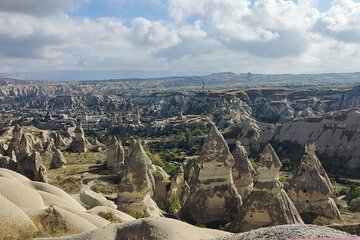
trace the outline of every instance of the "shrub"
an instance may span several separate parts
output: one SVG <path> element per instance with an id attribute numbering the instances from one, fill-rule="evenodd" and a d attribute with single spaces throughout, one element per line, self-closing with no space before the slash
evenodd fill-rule
<path id="1" fill-rule="evenodd" d="M 353 212 L 360 212 L 360 197 L 358 197 L 350 201 L 350 210 Z"/>
<path id="2" fill-rule="evenodd" d="M 159 166 L 165 170 L 170 176 L 174 176 L 176 173 L 178 165 L 177 167 L 177 165 L 167 161 L 172 158 L 164 152 L 166 151 L 164 150 L 159 153 L 153 153 L 149 150 L 147 150 L 147 153 L 149 157 L 153 164 Z M 174 154 L 176 153 L 172 152 L 170 153 Z"/>
<path id="3" fill-rule="evenodd" d="M 206 226 L 205 225 L 201 223 L 198 223 L 194 226 L 201 228 L 206 228 Z"/>
<path id="4" fill-rule="evenodd" d="M 58 237 L 62 236 L 71 235 L 75 233 L 74 230 L 68 228 L 68 227 L 65 221 L 60 216 L 55 213 L 51 212 L 46 213 L 48 214 L 41 215 L 36 217 L 32 219 L 34 223 L 37 227 L 38 228 L 40 233 L 39 237 L 45 236 Z"/>
<path id="5" fill-rule="evenodd" d="M 145 218 L 149 217 L 148 214 L 147 214 L 143 212 L 136 212 L 132 214 L 131 215 L 131 216 L 137 219 Z"/>
<path id="6" fill-rule="evenodd" d="M 348 190 L 348 191 L 346 195 L 345 200 L 346 200 L 349 205 L 352 200 L 357 198 L 360 197 L 360 186 L 356 186 L 352 185 Z"/>
<path id="7" fill-rule="evenodd" d="M 177 196 L 173 194 L 167 199 L 168 205 L 168 210 L 169 212 L 174 214 L 178 212 L 181 208 L 181 202 L 177 197 Z"/>
<path id="8" fill-rule="evenodd" d="M 110 211 L 104 212 L 99 212 L 98 215 L 99 216 L 111 222 L 112 223 L 122 222 L 121 221 L 118 217 L 117 218 L 114 212 L 109 210 Z"/>

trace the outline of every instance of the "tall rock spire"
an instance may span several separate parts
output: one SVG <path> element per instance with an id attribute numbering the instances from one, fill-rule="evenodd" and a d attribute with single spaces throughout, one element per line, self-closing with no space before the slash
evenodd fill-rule
<path id="1" fill-rule="evenodd" d="M 241 206 L 242 202 L 241 196 L 237 192 L 232 177 L 232 168 L 234 164 L 234 159 L 230 152 L 227 144 L 222 135 L 214 125 L 209 133 L 195 167 L 195 184 L 186 202 L 180 212 L 180 217 L 190 222 L 208 224 L 221 224 L 229 222 L 232 220 Z"/>
<path id="2" fill-rule="evenodd" d="M 234 149 L 232 154 L 234 158 L 235 162 L 235 163 L 232 169 L 233 180 L 238 192 L 241 196 L 243 200 L 247 198 L 250 194 L 253 189 L 253 178 L 255 174 L 255 170 L 252 165 L 248 157 L 248 154 L 245 148 L 242 146 L 240 141 L 238 141 L 237 140 L 235 149 Z"/>
<path id="3" fill-rule="evenodd" d="M 234 221 L 230 225 L 228 230 L 235 232 L 243 232 L 263 227 L 287 224 L 301 224 L 303 222 L 299 214 L 291 200 L 283 189 L 283 187 L 279 180 L 279 172 L 282 165 L 276 153 L 270 144 L 268 144 L 262 153 L 258 166 L 259 177 L 250 196 L 246 199 L 240 212 Z"/>
<path id="4" fill-rule="evenodd" d="M 325 171 L 315 153 L 316 147 L 316 142 L 312 141 L 308 141 L 305 145 L 305 151 L 300 164 L 289 186 L 288 193 L 300 213 L 305 215 L 311 213 L 317 216 L 322 216 L 330 219 L 341 220 L 341 215 L 334 201 L 331 197 L 333 194 L 333 187 L 328 176 Z"/>
<path id="5" fill-rule="evenodd" d="M 155 188 L 155 181 L 151 171 L 152 163 L 141 145 L 140 141 L 135 141 L 132 145 L 132 151 L 130 155 L 126 160 L 124 164 L 124 175 L 118 186 L 117 191 L 118 194 L 117 203 L 119 210 L 132 214 L 137 213 L 143 213 L 147 215 L 157 217 L 163 215 L 155 202 L 152 198 Z"/>
<path id="6" fill-rule="evenodd" d="M 110 169 L 112 169 L 118 171 L 122 169 L 124 164 L 125 152 L 120 141 L 119 142 L 115 136 L 113 136 L 111 140 L 110 144 L 108 147 L 106 162 L 107 167 Z"/>

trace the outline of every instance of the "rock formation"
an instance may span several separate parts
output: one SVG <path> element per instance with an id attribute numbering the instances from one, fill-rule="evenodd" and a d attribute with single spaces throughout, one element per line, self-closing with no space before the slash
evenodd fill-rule
<path id="1" fill-rule="evenodd" d="M 154 200 L 152 199 L 155 189 L 155 181 L 151 171 L 152 167 L 152 163 L 141 145 L 140 141 L 135 141 L 132 145 L 132 151 L 129 157 L 124 161 L 124 175 L 119 184 L 117 189 L 118 195 L 117 201 L 118 209 L 121 211 L 132 214 L 137 213 L 141 213 L 146 215 L 155 217 L 162 216 L 161 212 Z"/>
<path id="2" fill-rule="evenodd" d="M 51 163 L 50 164 L 50 169 L 55 169 L 63 167 L 67 165 L 67 161 L 60 150 L 61 149 L 54 149 L 54 150 Z"/>
<path id="3" fill-rule="evenodd" d="M 347 168 L 352 169 L 360 167 L 360 131 L 356 130 L 360 128 L 360 113 L 359 109 L 348 109 L 344 110 L 326 113 L 321 116 L 311 117 L 303 119 L 295 120 L 281 124 L 274 124 L 251 121 L 242 123 L 231 127 L 228 136 L 225 136 L 227 141 L 234 141 L 238 137 L 247 150 L 260 150 L 260 147 L 268 142 L 272 139 L 280 143 L 286 143 L 290 142 L 294 144 L 304 145 L 309 139 L 316 139 L 317 143 L 317 153 L 327 155 L 329 158 L 334 157 L 334 161 L 343 165 Z"/>
<path id="4" fill-rule="evenodd" d="M 64 191 L 49 184 L 31 181 L 24 176 L 10 170 L 0 168 L 0 220 L 1 224 L 0 233 L 0 239 L 32 239 L 37 236 L 52 236 L 48 234 L 55 234 L 60 231 L 68 235 L 71 234 L 83 233 L 107 226 L 111 223 L 100 216 L 111 211 L 114 217 L 119 219 L 122 222 L 134 220 L 134 218 L 116 210 L 107 208 L 106 207 L 91 209 L 87 211 L 84 207 Z M 32 235 L 36 232 L 37 235 Z"/>
<path id="5" fill-rule="evenodd" d="M 22 135 L 22 130 L 20 126 L 19 125 L 15 125 L 12 132 L 12 138 L 7 149 L 7 155 L 10 156 L 11 156 L 12 152 L 15 151 L 17 153 L 20 143 L 21 138 L 23 134 Z"/>
<path id="6" fill-rule="evenodd" d="M 69 151 L 79 153 L 88 151 L 87 150 L 86 145 L 86 141 L 84 133 L 84 131 L 81 124 L 80 124 L 74 129 L 75 136 L 72 141 L 72 142 L 68 148 Z"/>
<path id="7" fill-rule="evenodd" d="M 238 192 L 241 196 L 244 201 L 250 194 L 253 189 L 253 178 L 255 174 L 255 170 L 252 165 L 248 157 L 248 155 L 246 149 L 242 146 L 240 141 L 236 141 L 236 146 L 232 154 L 234 158 L 235 162 L 235 163 L 232 170 L 233 180 Z"/>
<path id="8" fill-rule="evenodd" d="M 168 196 L 176 196 L 181 202 L 183 204 L 185 203 L 190 193 L 190 187 L 186 181 L 185 178 L 184 170 L 183 166 L 180 166 L 175 176 L 171 179 L 171 183 L 170 190 L 168 193 Z"/>
<path id="9" fill-rule="evenodd" d="M 239 214 L 229 227 L 229 230 L 233 232 L 243 232 L 263 227 L 287 224 L 299 224 L 303 222 L 300 216 L 291 200 L 283 189 L 283 187 L 279 180 L 279 171 L 282 165 L 277 155 L 271 145 L 267 144 L 262 154 L 258 166 L 259 177 L 254 186 L 254 189 L 250 195 L 245 201 Z"/>
<path id="10" fill-rule="evenodd" d="M 117 205 L 112 201 L 106 199 L 102 194 L 98 193 L 95 192 L 90 189 L 90 187 L 85 187 L 81 192 L 79 195 L 80 200 L 84 205 L 89 207 L 92 208 L 99 206 L 102 206 L 114 209 L 118 208 L 117 207 Z"/>
<path id="11" fill-rule="evenodd" d="M 53 137 L 54 142 L 54 146 L 57 148 L 61 148 L 65 146 L 66 145 L 61 135 L 57 132 L 56 131 Z"/>
<path id="12" fill-rule="evenodd" d="M 117 171 L 121 170 L 123 168 L 125 155 L 124 154 L 124 149 L 122 146 L 121 142 L 117 140 L 117 139 L 114 135 L 111 140 L 110 144 L 108 147 L 106 162 L 107 168 Z"/>
<path id="13" fill-rule="evenodd" d="M 240 209 L 242 203 L 241 196 L 237 193 L 236 188 L 233 182 L 231 170 L 234 164 L 234 159 L 229 150 L 228 146 L 220 132 L 213 126 L 203 146 L 200 156 L 197 161 L 195 171 L 195 175 L 196 183 L 191 191 L 190 195 L 180 212 L 180 217 L 190 222 L 206 224 L 223 224 L 232 220 L 237 213 L 237 210 Z"/>
<path id="14" fill-rule="evenodd" d="M 153 169 L 151 172 L 154 178 L 155 182 L 155 189 L 153 197 L 154 200 L 159 203 L 160 202 L 165 203 L 167 200 L 167 192 L 169 188 L 171 182 L 170 180 L 170 176 L 166 173 L 164 169 L 159 166 L 155 165 L 153 165 Z"/>
<path id="15" fill-rule="evenodd" d="M 342 232 L 329 227 L 312 225 L 298 224 L 293 224 L 289 225 L 284 225 L 278 226 L 266 227 L 251 231 L 243 233 L 231 235 L 227 237 L 215 239 L 218 240 L 277 240 L 304 239 L 302 240 L 309 239 L 307 240 L 314 239 L 343 239 L 356 240 L 357 237 L 353 238 L 349 233 Z"/>
<path id="16" fill-rule="evenodd" d="M 0 155 L 5 156 L 7 155 L 6 149 L 5 148 L 3 144 L 4 143 L 0 143 Z"/>
<path id="17" fill-rule="evenodd" d="M 333 187 L 325 171 L 316 155 L 316 142 L 312 141 L 308 141 L 305 145 L 305 153 L 298 168 L 296 173 L 292 179 L 287 192 L 301 215 L 305 216 L 308 214 L 312 214 L 316 216 L 322 216 L 330 219 L 341 220 L 341 216 L 337 207 L 334 201 L 331 197 L 333 194 Z"/>
<path id="18" fill-rule="evenodd" d="M 17 172 L 18 172 L 23 175 L 34 181 L 45 182 L 47 182 L 46 169 L 44 165 L 42 163 L 40 153 L 39 153 L 35 151 L 30 155 L 26 156 L 23 155 L 22 157 L 18 158 L 17 167 Z"/>
<path id="19" fill-rule="evenodd" d="M 15 169 L 16 169 L 16 162 L 13 161 L 10 157 L 6 156 L 0 155 L 0 168 Z"/>
<path id="20" fill-rule="evenodd" d="M 42 163 L 40 154 L 34 150 L 30 143 L 30 139 L 27 135 L 23 134 L 23 135 L 20 142 L 19 152 L 17 158 L 17 172 L 18 172 L 23 175 L 34 181 L 47 182 L 46 171 L 46 169 Z"/>

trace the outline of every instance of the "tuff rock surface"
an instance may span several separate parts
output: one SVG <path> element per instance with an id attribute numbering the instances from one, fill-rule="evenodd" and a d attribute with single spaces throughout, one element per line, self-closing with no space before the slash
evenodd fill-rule
<path id="1" fill-rule="evenodd" d="M 263 227 L 287 224 L 301 224 L 303 222 L 296 208 L 284 190 L 282 185 L 279 180 L 279 171 L 282 165 L 276 153 L 270 144 L 267 144 L 263 151 L 258 166 L 259 177 L 254 186 L 254 189 L 250 195 L 245 201 L 240 212 L 229 226 L 228 230 L 232 232 L 244 232 Z"/>
<path id="2" fill-rule="evenodd" d="M 206 224 L 216 224 L 229 222 L 234 218 L 242 203 L 241 197 L 238 193 L 234 184 L 232 176 L 232 168 L 234 164 L 234 159 L 230 152 L 227 144 L 222 135 L 214 125 L 209 133 L 195 166 L 195 182 L 189 196 L 179 214 L 181 218 L 191 222 Z"/>
<path id="3" fill-rule="evenodd" d="M 117 188 L 118 197 L 117 200 L 118 209 L 131 214 L 138 213 L 144 214 L 149 216 L 158 217 L 163 215 L 152 197 L 154 196 L 155 188 L 155 180 L 151 171 L 154 170 L 152 163 L 145 151 L 140 141 L 135 141 L 132 145 L 132 150 L 130 156 L 126 160 L 124 164 L 124 174 Z"/>
<path id="4" fill-rule="evenodd" d="M 327 174 L 316 155 L 316 141 L 308 141 L 305 145 L 305 152 L 296 173 L 289 184 L 288 194 L 294 203 L 298 211 L 302 215 L 313 214 L 336 220 L 341 220 L 341 216 L 335 202 L 331 197 L 333 194 L 333 187 Z"/>

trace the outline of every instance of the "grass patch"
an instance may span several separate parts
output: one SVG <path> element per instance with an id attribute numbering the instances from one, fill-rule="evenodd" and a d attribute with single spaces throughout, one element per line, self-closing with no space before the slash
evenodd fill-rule
<path id="1" fill-rule="evenodd" d="M 92 186 L 89 188 L 93 191 L 97 193 L 100 193 L 104 195 L 110 195 L 114 193 L 116 193 L 116 185 L 114 184 L 106 183 L 97 183 Z"/>
<path id="2" fill-rule="evenodd" d="M 61 178 L 61 176 L 56 177 L 57 181 L 51 183 L 54 185 L 60 188 L 69 194 L 71 194 L 70 195 L 79 193 L 82 187 L 81 180 L 81 178 L 77 177 L 71 177 Z"/>
<path id="3" fill-rule="evenodd" d="M 99 212 L 98 215 L 99 216 L 111 222 L 112 223 L 121 223 L 122 221 L 116 216 L 114 212 L 109 210 L 110 211 L 104 212 Z"/>
<path id="4" fill-rule="evenodd" d="M 31 239 L 34 237 L 35 233 L 30 230 L 18 229 L 12 224 L 1 222 L 0 225 L 0 240 L 18 240 Z"/>
<path id="5" fill-rule="evenodd" d="M 149 215 L 143 212 L 136 212 L 132 214 L 129 214 L 136 219 L 146 218 L 150 216 Z"/>
<path id="6" fill-rule="evenodd" d="M 168 204 L 167 208 L 168 212 L 175 214 L 180 211 L 181 207 L 181 202 L 175 195 L 171 195 L 167 200 L 167 206 Z"/>
<path id="7" fill-rule="evenodd" d="M 40 234 L 36 237 L 58 237 L 76 234 L 76 233 L 78 233 L 71 229 L 69 229 L 66 223 L 60 216 L 53 212 L 49 212 L 46 214 L 44 214 L 33 218 L 32 220 L 39 230 Z"/>

